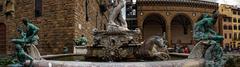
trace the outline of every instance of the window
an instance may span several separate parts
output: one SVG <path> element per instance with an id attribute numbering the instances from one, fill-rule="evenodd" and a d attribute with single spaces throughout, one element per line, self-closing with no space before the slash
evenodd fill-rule
<path id="1" fill-rule="evenodd" d="M 232 22 L 232 18 L 229 18 L 229 22 Z"/>
<path id="2" fill-rule="evenodd" d="M 133 30 L 135 30 L 137 27 L 137 23 L 136 22 L 138 21 L 134 20 L 129 20 L 127 21 L 128 25 L 128 29 Z M 160 26 L 162 27 L 164 26 Z M 162 29 L 163 29 L 164 28 L 162 28 Z"/>
<path id="3" fill-rule="evenodd" d="M 236 11 L 232 11 L 234 12 L 232 13 L 236 15 L 238 13 Z"/>
<path id="4" fill-rule="evenodd" d="M 88 0 L 85 0 L 85 20 L 88 21 L 89 21 L 88 10 Z"/>
<path id="5" fill-rule="evenodd" d="M 232 30 L 232 26 L 231 25 L 227 27 L 229 27 L 229 30 Z"/>
<path id="6" fill-rule="evenodd" d="M 3 11 L 3 5 L 0 5 L 0 12 Z"/>
<path id="7" fill-rule="evenodd" d="M 224 26 L 224 30 L 227 30 L 228 28 L 225 24 Z"/>
<path id="8" fill-rule="evenodd" d="M 240 30 L 240 24 L 238 27 L 238 30 Z"/>
<path id="9" fill-rule="evenodd" d="M 225 33 L 224 36 L 224 38 L 228 39 L 227 38 L 227 33 Z"/>
<path id="10" fill-rule="evenodd" d="M 234 17 L 233 22 L 237 22 L 237 19 L 235 18 Z"/>
<path id="11" fill-rule="evenodd" d="M 238 33 L 238 40 L 240 40 L 240 33 Z"/>
<path id="12" fill-rule="evenodd" d="M 234 30 L 237 30 L 237 25 L 234 25 Z"/>
<path id="13" fill-rule="evenodd" d="M 225 18 L 226 22 L 232 22 L 232 18 L 230 17 L 225 17 L 224 20 Z"/>
<path id="14" fill-rule="evenodd" d="M 238 18 L 238 23 L 240 23 L 240 18 Z"/>
<path id="15" fill-rule="evenodd" d="M 237 40 L 237 33 L 234 33 L 234 40 Z"/>
<path id="16" fill-rule="evenodd" d="M 226 22 L 229 20 L 226 18 L 223 19 L 225 23 Z"/>
<path id="17" fill-rule="evenodd" d="M 101 15 L 105 14 L 103 13 L 107 11 L 107 5 L 105 1 L 103 3 L 102 0 L 100 0 L 100 4 L 101 3 L 99 6 Z"/>
<path id="18" fill-rule="evenodd" d="M 35 17 L 39 17 L 42 16 L 42 0 L 35 0 Z"/>

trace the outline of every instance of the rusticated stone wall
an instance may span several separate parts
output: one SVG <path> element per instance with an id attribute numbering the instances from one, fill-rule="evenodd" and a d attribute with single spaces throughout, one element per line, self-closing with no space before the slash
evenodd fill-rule
<path id="1" fill-rule="evenodd" d="M 11 54 L 14 50 L 13 44 L 9 42 L 12 38 L 18 35 L 16 31 L 16 28 L 21 25 L 23 25 L 21 22 L 20 18 L 25 17 L 26 17 L 30 18 L 33 22 L 35 24 L 40 28 L 40 30 L 38 34 L 40 38 L 39 45 L 37 45 L 41 54 L 43 55 L 50 54 L 56 54 L 63 53 L 63 49 L 65 46 L 69 48 L 69 52 L 70 54 L 73 50 L 74 43 L 73 40 L 83 34 L 89 39 L 89 43 L 88 45 L 92 44 L 92 29 L 95 28 L 103 29 L 104 23 L 106 22 L 106 18 L 101 18 L 105 16 L 99 14 L 99 8 L 96 0 L 42 0 L 42 16 L 38 17 L 35 17 L 35 1 L 37 0 L 14 0 L 16 1 L 15 12 L 15 17 L 12 17 L 8 19 L 7 20 L 3 14 L 3 11 L 1 11 L 0 18 L 0 23 L 4 23 L 6 26 L 6 41 L 7 41 L 5 45 L 0 45 L 1 49 L 3 46 L 3 53 L 6 54 Z M 87 22 L 86 19 L 86 11 L 85 7 L 86 5 L 85 1 L 88 1 L 87 9 L 88 13 L 89 20 Z M 0 1 L 0 5 L 2 5 L 2 1 Z"/>

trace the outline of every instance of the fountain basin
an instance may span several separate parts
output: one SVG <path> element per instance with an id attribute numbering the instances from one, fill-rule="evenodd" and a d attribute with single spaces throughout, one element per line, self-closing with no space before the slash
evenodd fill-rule
<path id="1" fill-rule="evenodd" d="M 44 59 L 49 60 L 64 61 L 82 61 L 97 62 L 107 62 L 105 61 L 104 61 L 101 59 L 94 57 L 88 58 L 90 57 L 85 57 L 85 55 L 83 54 L 59 54 L 55 55 L 50 55 L 42 56 Z M 170 53 L 171 59 L 169 60 L 182 60 L 187 58 L 188 57 L 184 55 L 186 54 L 180 53 Z M 117 61 L 120 62 L 136 62 L 140 61 L 143 62 L 143 60 L 134 58 L 127 58 L 127 60 Z M 147 61 L 151 61 L 149 60 L 144 60 Z"/>
<path id="2" fill-rule="evenodd" d="M 180 54 L 180 55 L 176 54 L 172 53 L 174 54 L 171 54 L 172 57 L 176 57 L 171 60 L 167 61 L 131 61 L 113 62 L 107 62 L 89 61 L 85 61 L 84 55 L 78 54 L 65 54 L 51 55 L 41 56 L 46 59 L 48 60 L 34 60 L 33 64 L 34 66 L 35 67 L 203 67 L 204 60 L 202 59 L 186 59 L 186 57 L 181 55 L 184 55 L 185 54 Z M 29 60 L 26 64 L 27 65 L 29 64 Z"/>
<path id="3" fill-rule="evenodd" d="M 62 61 L 46 60 L 35 60 L 33 63 L 34 67 L 51 67 L 49 66 L 54 67 L 203 67 L 204 60 L 202 59 L 186 59 L 182 60 L 177 60 L 163 61 L 159 61 L 143 62 L 91 62 L 77 61 L 79 62 L 73 61 Z M 29 64 L 29 60 L 26 64 L 27 65 Z"/>
<path id="4" fill-rule="evenodd" d="M 166 61 L 133 61 L 129 62 L 125 61 L 121 62 L 104 62 L 88 61 L 84 61 L 84 55 L 80 54 L 65 54 L 49 55 L 41 56 L 46 59 L 48 60 L 34 60 L 34 62 L 33 62 L 35 67 L 50 67 L 48 66 L 57 67 L 96 67 L 94 66 L 103 67 L 203 67 L 204 61 L 204 59 L 187 59 L 185 58 L 189 55 L 188 54 L 180 53 L 170 53 L 171 59 L 172 60 Z M 239 61 L 240 55 L 238 54 L 223 54 L 227 57 L 231 57 L 234 59 L 231 63 L 231 58 L 230 59 L 226 64 L 225 66 L 228 67 L 236 67 L 240 66 L 239 63 L 238 59 Z M 29 64 L 29 60 L 26 64 L 27 65 Z M 70 60 L 69 58 L 70 56 Z"/>

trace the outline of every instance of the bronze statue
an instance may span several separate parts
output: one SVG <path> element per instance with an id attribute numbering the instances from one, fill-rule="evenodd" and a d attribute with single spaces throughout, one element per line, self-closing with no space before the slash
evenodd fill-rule
<path id="1" fill-rule="evenodd" d="M 37 34 L 39 30 L 39 28 L 33 24 L 31 22 L 28 18 L 22 18 L 23 25 L 24 24 L 27 28 L 27 32 L 25 33 L 22 31 L 24 30 L 18 29 L 19 33 L 20 31 L 21 36 L 15 39 L 12 39 L 11 42 L 13 42 L 15 44 L 16 48 L 16 54 L 18 58 L 18 59 L 22 65 L 26 60 L 28 60 L 32 61 L 30 62 L 30 66 L 32 66 L 32 63 L 33 59 L 39 60 L 42 59 L 39 52 L 36 47 L 37 46 L 35 46 L 39 39 L 38 35 Z M 27 52 L 31 55 L 29 55 L 23 50 L 28 50 Z M 23 47 L 27 47 L 27 49 L 23 49 Z"/>
<path id="2" fill-rule="evenodd" d="M 26 60 L 30 60 L 30 62 L 29 67 L 32 67 L 33 65 L 33 58 L 26 53 L 22 47 L 23 46 L 19 44 L 15 44 L 16 52 L 16 54 L 17 58 L 21 65 L 25 65 L 24 64 Z"/>
<path id="3" fill-rule="evenodd" d="M 24 47 L 25 47 L 26 42 L 25 41 L 26 37 L 26 33 L 22 32 L 24 31 L 20 29 L 18 29 L 18 31 L 20 34 L 20 36 L 16 39 L 12 39 L 11 42 L 13 42 L 15 44 L 16 52 L 14 56 L 15 57 L 17 57 L 17 61 L 18 60 L 20 65 L 23 65 L 24 64 L 26 60 L 30 60 L 30 67 L 32 67 L 33 58 L 26 53 L 23 48 Z"/>
<path id="4" fill-rule="evenodd" d="M 83 46 L 87 45 L 88 40 L 87 39 L 84 35 L 80 35 L 82 36 L 80 37 L 79 38 L 75 40 L 77 46 Z"/>
<path id="5" fill-rule="evenodd" d="M 193 35 L 194 40 L 198 42 L 197 44 L 194 48 L 189 57 L 190 58 L 204 58 L 205 60 L 205 67 L 223 67 L 224 62 L 223 57 L 223 53 L 222 49 L 220 45 L 220 42 L 224 39 L 223 36 L 220 35 L 211 28 L 211 26 L 213 26 L 216 22 L 219 14 L 218 12 L 214 12 L 213 16 L 208 16 L 208 14 L 203 14 L 201 18 L 199 20 L 194 26 L 194 30 Z M 203 49 L 206 48 L 208 49 Z"/>

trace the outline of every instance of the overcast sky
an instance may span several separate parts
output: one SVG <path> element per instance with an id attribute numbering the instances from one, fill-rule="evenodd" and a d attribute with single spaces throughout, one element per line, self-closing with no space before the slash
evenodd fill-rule
<path id="1" fill-rule="evenodd" d="M 224 4 L 235 5 L 240 5 L 240 0 L 203 0 L 205 1 L 209 1 L 216 2 L 220 4 Z"/>
<path id="2" fill-rule="evenodd" d="M 240 0 L 204 0 L 202 1 L 207 1 L 216 2 L 222 4 L 237 5 L 240 5 Z M 133 2 L 136 2 L 136 0 L 133 0 Z"/>

